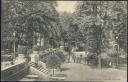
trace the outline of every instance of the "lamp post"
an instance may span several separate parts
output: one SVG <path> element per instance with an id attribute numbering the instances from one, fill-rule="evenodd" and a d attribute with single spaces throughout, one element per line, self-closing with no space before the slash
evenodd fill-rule
<path id="1" fill-rule="evenodd" d="M 14 54 L 13 59 L 15 59 L 16 53 L 15 44 L 15 40 L 16 32 L 14 30 L 13 34 L 14 38 Z"/>
<path id="2" fill-rule="evenodd" d="M 119 61 L 119 47 L 117 43 L 117 67 L 118 69 Z M 118 43 L 118 35 L 116 38 L 116 39 Z"/>

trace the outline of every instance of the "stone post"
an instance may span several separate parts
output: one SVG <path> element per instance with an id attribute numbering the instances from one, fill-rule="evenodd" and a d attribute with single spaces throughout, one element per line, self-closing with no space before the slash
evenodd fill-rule
<path id="1" fill-rule="evenodd" d="M 32 62 L 36 64 L 38 64 L 39 58 L 39 56 L 38 51 L 33 51 L 33 53 L 31 55 L 31 62 Z"/>

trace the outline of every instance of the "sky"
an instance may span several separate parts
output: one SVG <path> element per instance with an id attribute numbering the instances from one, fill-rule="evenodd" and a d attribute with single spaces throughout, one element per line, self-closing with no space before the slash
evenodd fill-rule
<path id="1" fill-rule="evenodd" d="M 75 5 L 76 1 L 57 1 L 58 7 L 56 7 L 56 10 L 59 12 L 66 12 L 73 13 L 75 9 Z"/>

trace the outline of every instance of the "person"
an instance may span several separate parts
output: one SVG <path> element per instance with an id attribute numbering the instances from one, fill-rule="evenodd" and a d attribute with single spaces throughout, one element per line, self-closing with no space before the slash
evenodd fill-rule
<path id="1" fill-rule="evenodd" d="M 81 59 L 82 58 L 78 57 L 78 63 L 81 63 Z"/>
<path id="2" fill-rule="evenodd" d="M 76 58 L 74 54 L 72 57 L 74 61 L 75 64 L 75 60 Z"/>
<path id="3" fill-rule="evenodd" d="M 109 65 L 111 68 L 112 66 L 112 64 L 110 60 Z"/>
<path id="4" fill-rule="evenodd" d="M 76 58 L 76 63 L 80 62 L 79 61 L 79 58 L 77 56 Z"/>
<path id="5" fill-rule="evenodd" d="M 85 61 L 85 64 L 87 64 L 87 57 L 84 57 Z"/>
<path id="6" fill-rule="evenodd" d="M 79 58 L 80 64 L 82 60 L 82 53 Z"/>

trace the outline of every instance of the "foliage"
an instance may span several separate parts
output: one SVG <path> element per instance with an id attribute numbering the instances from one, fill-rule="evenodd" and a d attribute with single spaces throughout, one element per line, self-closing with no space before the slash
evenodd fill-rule
<path id="1" fill-rule="evenodd" d="M 2 62 L 7 61 L 12 61 L 13 59 L 13 57 L 11 56 L 2 55 L 1 58 L 2 56 L 1 60 Z"/>
<path id="2" fill-rule="evenodd" d="M 54 54 L 56 55 L 60 58 L 62 63 L 65 61 L 65 56 L 63 52 L 62 51 L 58 51 Z"/>
<path id="3" fill-rule="evenodd" d="M 87 55 L 87 59 L 88 65 L 89 63 L 93 65 L 97 65 L 98 63 L 98 58 L 94 53 L 90 53 Z"/>
<path id="4" fill-rule="evenodd" d="M 37 33 L 41 34 L 40 38 L 44 37 L 47 38 L 51 37 L 55 37 L 55 38 L 59 36 L 59 32 L 58 15 L 57 10 L 56 12 L 55 8 L 57 5 L 55 1 L 50 2 L 48 1 L 38 2 L 40 1 L 28 1 L 16 0 L 12 1 L 8 0 L 2 0 L 2 34 L 3 36 L 8 34 L 11 38 L 13 31 L 16 31 L 16 38 L 18 39 L 17 43 L 19 44 L 31 46 L 32 48 L 32 45 L 36 44 L 37 40 L 36 42 L 37 37 L 39 37 L 39 36 L 35 34 Z"/>
<path id="5" fill-rule="evenodd" d="M 49 55 L 47 61 L 46 60 L 46 65 L 48 68 L 52 68 L 55 69 L 61 65 L 61 59 L 56 55 Z"/>
<path id="6" fill-rule="evenodd" d="M 76 10 L 74 13 L 75 16 L 73 21 L 73 25 L 77 25 L 75 26 L 78 27 L 78 36 L 81 37 L 77 39 L 82 42 L 88 47 L 85 49 L 93 53 L 97 56 L 103 51 L 104 51 L 108 48 L 110 48 L 108 44 L 109 44 L 110 38 L 111 40 L 113 36 L 114 38 L 114 39 L 120 46 L 120 47 L 126 44 L 126 17 L 126 3 L 128 2 L 122 1 L 117 1 L 113 2 L 109 1 L 110 2 L 102 1 L 78 1 L 77 5 Z M 115 39 L 115 38 L 118 34 L 118 40 Z M 126 49 L 125 45 L 124 48 Z M 116 33 L 113 32 L 116 31 Z M 112 30 L 112 34 L 111 32 Z"/>
<path id="7" fill-rule="evenodd" d="M 28 54 L 32 54 L 33 52 L 32 48 L 31 50 L 30 48 L 28 51 Z"/>
<path id="8" fill-rule="evenodd" d="M 34 51 L 39 51 L 40 47 L 36 45 L 34 45 L 33 48 Z"/>
<path id="9" fill-rule="evenodd" d="M 115 5 L 112 9 L 112 10 L 114 13 L 113 12 L 111 18 L 113 16 L 114 17 L 113 20 L 115 21 L 112 21 L 113 25 L 113 36 L 115 40 L 119 45 L 122 49 L 124 49 L 125 52 L 127 52 L 127 46 L 126 48 L 127 38 L 127 30 L 126 32 L 127 28 L 127 11 L 126 13 L 127 9 L 127 2 L 123 1 L 119 1 L 114 3 Z"/>
<path id="10" fill-rule="evenodd" d="M 26 54 L 27 52 L 27 47 L 25 46 L 19 45 L 18 48 L 18 54 Z"/>

